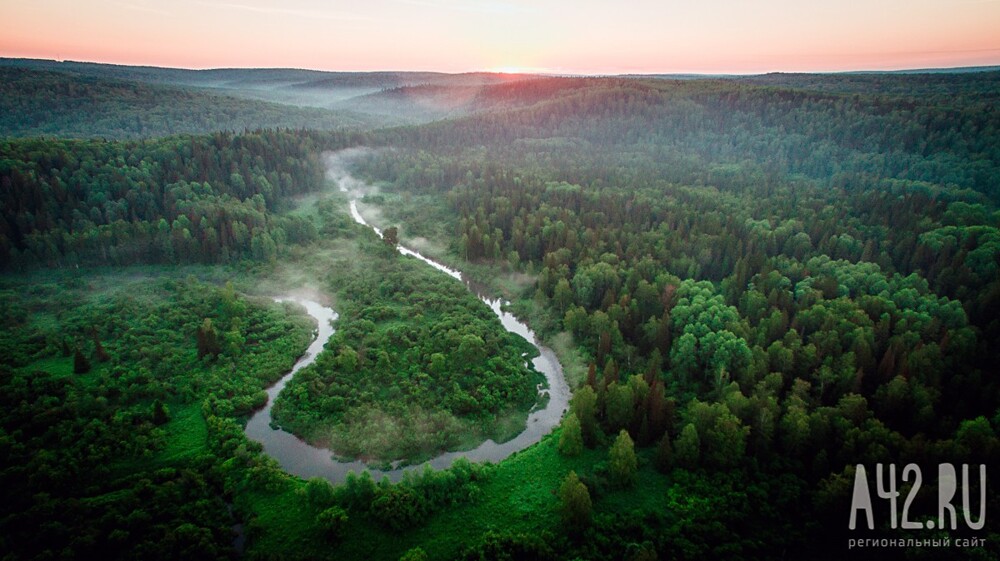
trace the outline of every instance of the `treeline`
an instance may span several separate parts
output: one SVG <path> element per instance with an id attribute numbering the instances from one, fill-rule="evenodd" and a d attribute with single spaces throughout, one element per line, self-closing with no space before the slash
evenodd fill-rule
<path id="1" fill-rule="evenodd" d="M 318 235 L 311 222 L 300 217 L 276 216 L 269 212 L 283 207 L 291 196 L 320 188 L 325 178 L 320 152 L 358 142 L 356 135 L 268 130 L 241 134 L 217 133 L 210 136 L 176 137 L 159 140 L 120 142 L 29 139 L 0 141 L 0 193 L 0 268 L 21 269 L 39 266 L 61 267 L 79 265 L 151 263 L 223 263 L 242 259 L 273 260 L 285 244 L 309 242 Z"/>
<path id="2" fill-rule="evenodd" d="M 403 532 L 420 526 L 433 514 L 447 508 L 473 501 L 481 494 L 480 485 L 491 477 L 493 466 L 489 464 L 473 464 L 463 458 L 458 458 L 448 470 L 436 471 L 427 466 L 421 471 L 408 471 L 399 483 L 392 484 L 387 478 L 375 483 L 368 471 L 357 474 L 350 472 L 344 483 L 335 487 L 322 478 L 311 478 L 301 491 L 310 507 L 314 509 L 328 540 L 336 544 L 346 537 L 346 522 L 349 516 L 365 519 L 396 532 Z"/>

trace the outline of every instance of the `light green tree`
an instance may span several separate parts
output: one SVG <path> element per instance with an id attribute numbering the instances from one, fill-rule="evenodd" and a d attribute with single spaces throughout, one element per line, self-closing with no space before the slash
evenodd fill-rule
<path id="1" fill-rule="evenodd" d="M 563 522 L 570 530 L 579 530 L 589 525 L 592 511 L 592 503 L 589 491 L 585 484 L 580 481 L 575 471 L 571 471 L 564 480 L 559 490 L 560 502 L 560 510 Z"/>
<path id="2" fill-rule="evenodd" d="M 562 431 L 558 446 L 560 453 L 566 456 L 575 456 L 580 454 L 583 449 L 583 440 L 580 421 L 576 414 L 571 412 L 566 417 L 562 423 Z"/>
<path id="3" fill-rule="evenodd" d="M 401 556 L 399 561 L 428 561 L 428 556 L 422 548 L 418 547 L 414 547 L 405 553 Z"/>
<path id="4" fill-rule="evenodd" d="M 689 423 L 682 430 L 674 446 L 674 458 L 677 465 L 687 469 L 692 469 L 698 466 L 700 458 L 700 452 L 701 444 L 697 429 L 694 425 Z"/>
<path id="5" fill-rule="evenodd" d="M 634 444 L 627 431 L 622 429 L 609 451 L 609 469 L 612 480 L 617 484 L 623 486 L 631 485 L 635 480 L 637 469 L 637 458 L 634 449 Z"/>
<path id="6" fill-rule="evenodd" d="M 580 422 L 584 441 L 588 446 L 592 446 L 597 440 L 598 432 L 596 416 L 597 410 L 597 395 L 591 387 L 585 385 L 574 393 L 571 403 L 571 411 L 574 412 Z"/>
<path id="7" fill-rule="evenodd" d="M 628 426 L 633 416 L 633 392 L 629 385 L 612 382 L 607 391 L 605 410 L 608 430 L 611 435 Z"/>

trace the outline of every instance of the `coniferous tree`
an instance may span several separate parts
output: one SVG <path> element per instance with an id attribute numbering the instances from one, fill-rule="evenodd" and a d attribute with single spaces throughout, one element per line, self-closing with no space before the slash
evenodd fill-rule
<path id="1" fill-rule="evenodd" d="M 110 357 L 104 348 L 101 342 L 96 330 L 94 330 L 93 335 L 93 339 L 95 347 L 94 354 L 94 359 L 98 362 L 107 362 L 110 358 Z"/>
<path id="2" fill-rule="evenodd" d="M 169 410 L 166 406 L 160 399 L 156 399 L 151 406 L 152 418 L 152 422 L 156 425 L 161 425 L 166 423 L 170 420 Z"/>
<path id="3" fill-rule="evenodd" d="M 218 333 L 214 327 L 210 318 L 205 318 L 202 325 L 197 332 L 197 350 L 199 359 L 209 356 L 216 357 L 221 351 L 221 347 Z"/>
<path id="4" fill-rule="evenodd" d="M 655 464 L 656 469 L 662 473 L 668 473 L 673 465 L 673 450 L 669 433 L 665 433 L 658 444 L 656 449 Z"/>
<path id="5" fill-rule="evenodd" d="M 563 522 L 572 533 L 580 532 L 590 524 L 592 509 L 592 503 L 589 491 L 585 484 L 580 481 L 575 471 L 571 471 L 566 477 L 561 485 L 559 492 L 560 502 L 560 511 Z"/>
<path id="6" fill-rule="evenodd" d="M 584 386 L 574 394 L 571 403 L 571 411 L 577 416 L 580 423 L 584 442 L 588 446 L 593 446 L 597 442 L 599 437 L 598 433 L 599 429 L 597 425 L 597 397 L 594 391 L 588 386 Z"/>
<path id="7" fill-rule="evenodd" d="M 83 374 L 88 373 L 91 369 L 91 365 L 89 361 L 80 349 L 78 346 L 74 355 L 74 374 Z"/>

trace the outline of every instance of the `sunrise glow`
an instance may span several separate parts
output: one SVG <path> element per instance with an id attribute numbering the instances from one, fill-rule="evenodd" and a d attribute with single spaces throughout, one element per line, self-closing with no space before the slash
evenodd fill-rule
<path id="1" fill-rule="evenodd" d="M 0 39 L 0 56 L 73 60 L 195 68 L 226 67 L 291 67 L 330 70 L 407 70 L 584 73 L 752 73 L 772 71 L 826 71 L 1000 65 L 1000 0 L 873 0 L 866 3 L 714 0 L 692 3 L 641 0 L 622 4 L 596 0 L 534 2 L 526 0 L 373 0 L 363 3 L 311 0 L 268 2 L 261 0 L 1 0 L 0 15 L 6 27 Z"/>
<path id="2" fill-rule="evenodd" d="M 485 69 L 490 72 L 505 74 L 524 74 L 529 73 L 540 74 L 551 73 L 551 69 L 537 67 L 533 67 L 510 65 L 506 65 Z"/>

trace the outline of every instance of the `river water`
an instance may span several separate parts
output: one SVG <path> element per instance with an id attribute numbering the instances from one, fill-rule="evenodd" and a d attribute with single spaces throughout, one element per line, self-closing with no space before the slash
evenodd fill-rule
<path id="1" fill-rule="evenodd" d="M 466 458 L 473 462 L 497 462 L 538 442 L 558 424 L 567 407 L 571 394 L 560 364 L 553 351 L 541 344 L 534 332 L 511 314 L 502 309 L 503 301 L 491 298 L 461 273 L 399 244 L 396 248 L 404 255 L 413 257 L 462 282 L 494 311 L 505 329 L 523 337 L 537 348 L 540 354 L 533 361 L 534 368 L 546 377 L 546 387 L 539 387 L 539 394 L 548 394 L 548 400 L 544 407 L 530 411 L 524 430 L 512 439 L 502 443 L 487 440 L 471 450 L 445 452 L 421 464 L 386 470 L 371 469 L 361 461 L 342 461 L 335 459 L 336 451 L 312 446 L 294 435 L 278 428 L 272 428 L 271 408 L 276 397 L 296 372 L 314 362 L 317 355 L 334 332 L 332 323 L 338 316 L 334 310 L 307 299 L 290 297 L 277 299 L 298 302 L 319 324 L 317 337 L 289 373 L 268 389 L 268 403 L 251 417 L 245 429 L 247 436 L 263 445 L 265 453 L 277 460 L 286 472 L 303 478 L 322 477 L 335 484 L 343 482 L 349 472 L 370 471 L 376 481 L 387 475 L 392 481 L 398 481 L 406 471 L 423 469 L 426 464 L 440 470 L 447 468 L 458 458 Z M 356 222 L 372 229 L 381 237 L 381 230 L 367 222 L 358 211 L 356 200 L 350 200 L 350 213 Z"/>

